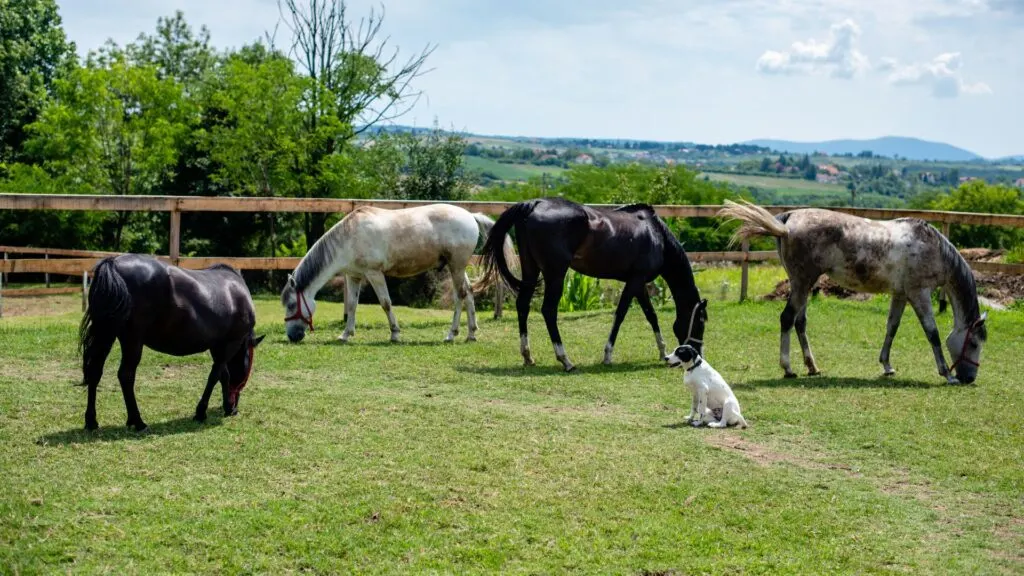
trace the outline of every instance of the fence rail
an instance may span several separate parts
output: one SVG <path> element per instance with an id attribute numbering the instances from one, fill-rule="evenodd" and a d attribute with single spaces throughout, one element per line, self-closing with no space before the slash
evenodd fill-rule
<path id="1" fill-rule="evenodd" d="M 137 211 L 170 213 L 169 230 L 169 255 L 159 257 L 186 268 L 199 269 L 218 263 L 225 263 L 242 270 L 292 270 L 298 265 L 300 258 L 286 257 L 180 257 L 181 214 L 203 212 L 292 212 L 348 213 L 362 206 L 396 209 L 433 204 L 437 201 L 425 201 L 240 197 L 53 195 L 0 193 L 0 210 Z M 86 276 L 99 259 L 116 252 L 0 246 L 5 258 L 0 264 L 0 274 L 33 273 L 80 275 Z M 1024 216 L 923 210 L 840 207 L 829 207 L 828 209 L 871 219 L 918 218 L 941 225 L 948 237 L 950 224 L 994 226 L 1024 228 Z M 746 241 L 741 251 L 719 252 L 691 252 L 687 254 L 693 262 L 739 262 L 742 268 L 741 300 L 746 298 L 748 263 L 778 260 L 776 251 L 749 251 Z M 688 218 L 715 217 L 722 205 L 655 205 L 658 216 Z M 511 206 L 512 202 L 454 202 L 448 202 L 471 211 L 497 216 Z M 1024 274 L 1024 264 L 1008 264 L 971 261 L 970 266 L 977 271 Z M 7 260 L 7 253 L 44 255 L 39 258 Z M 774 214 L 807 206 L 764 206 Z M 595 207 L 617 207 L 610 204 L 590 204 Z M 69 257 L 57 259 L 49 256 Z"/>

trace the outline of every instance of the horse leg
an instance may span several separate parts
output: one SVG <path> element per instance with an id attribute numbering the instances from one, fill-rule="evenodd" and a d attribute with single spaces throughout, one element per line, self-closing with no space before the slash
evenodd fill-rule
<path id="1" fill-rule="evenodd" d="M 223 380 L 225 371 L 225 361 L 221 360 L 222 356 L 216 355 L 214 360 L 204 391 L 196 409 L 194 420 L 198 422 L 204 422 L 207 417 L 207 411 L 209 400 L 212 394 L 213 389 L 218 380 Z M 225 391 L 224 396 L 227 397 L 226 388 L 224 385 Z"/>
<path id="2" fill-rule="evenodd" d="M 391 342 L 399 342 L 400 338 L 400 329 L 392 309 L 392 304 L 383 273 L 376 271 L 368 271 L 365 275 L 375 292 L 382 308 L 385 312 L 389 322 L 391 333 Z"/>
<path id="3" fill-rule="evenodd" d="M 604 350 L 604 356 L 603 363 L 609 366 L 612 362 L 612 355 L 618 332 L 634 297 L 638 297 L 638 292 L 642 292 L 644 285 L 642 281 L 639 281 L 640 290 L 637 290 L 638 284 L 638 280 L 632 279 L 625 284 L 617 306 L 610 334 Z"/>
<path id="4" fill-rule="evenodd" d="M 939 375 L 946 377 L 948 384 L 956 384 L 960 382 L 953 376 L 946 363 L 941 347 L 941 340 L 933 314 L 929 290 L 921 290 L 908 295 L 909 301 L 916 314 L 928 340 L 932 347 Z"/>
<path id="5" fill-rule="evenodd" d="M 105 363 L 115 340 L 115 336 L 97 336 L 90 346 L 82 353 L 85 359 L 83 365 L 83 383 L 86 387 L 88 396 L 85 417 L 85 430 L 95 430 L 99 427 L 95 409 L 97 389 L 102 377 Z"/>
<path id="6" fill-rule="evenodd" d="M 345 328 L 342 334 L 338 339 L 342 342 L 347 342 L 350 337 L 355 334 L 355 313 L 362 287 L 362 278 L 346 275 L 345 280 L 345 298 L 344 302 Z"/>
<path id="7" fill-rule="evenodd" d="M 449 264 L 448 268 L 451 278 L 452 285 L 453 317 L 452 324 L 448 334 L 445 338 L 444 342 L 452 342 L 458 334 L 462 307 L 462 298 L 464 294 L 464 290 L 462 290 L 462 278 L 458 275 L 453 267 Z"/>
<path id="8" fill-rule="evenodd" d="M 521 257 L 522 283 L 516 301 L 520 337 L 521 353 L 524 360 L 524 366 L 532 366 L 536 364 L 532 356 L 530 348 L 527 327 L 531 301 L 537 286 L 539 274 L 533 260 L 529 258 L 529 254 L 521 251 Z"/>
<path id="9" fill-rule="evenodd" d="M 797 316 L 794 324 L 802 351 L 805 365 L 807 367 L 809 376 L 819 375 L 821 373 L 817 366 L 806 335 L 806 326 L 807 322 L 806 313 L 806 303 Z"/>
<path id="10" fill-rule="evenodd" d="M 465 301 L 467 312 L 468 335 L 465 341 L 476 341 L 476 332 L 478 328 L 476 317 L 475 300 L 473 295 L 470 281 L 467 273 L 463 270 L 461 274 L 462 284 L 459 289 L 461 298 Z"/>
<path id="11" fill-rule="evenodd" d="M 563 268 L 559 270 L 546 270 L 543 275 L 545 284 L 543 302 L 541 310 L 552 342 L 556 359 L 561 362 L 566 372 L 571 372 L 575 367 L 568 358 L 564 349 L 557 325 L 558 306 L 563 292 L 563 281 L 568 268 Z"/>
<path id="12" fill-rule="evenodd" d="M 895 336 L 900 325 L 907 301 L 906 296 L 902 294 L 893 294 L 890 304 L 886 334 L 880 354 L 879 361 L 883 366 L 883 376 L 893 376 L 895 372 L 890 363 L 890 350 Z"/>
<path id="13" fill-rule="evenodd" d="M 791 279 L 791 293 L 786 306 L 780 316 L 780 365 L 783 369 L 785 378 L 795 378 L 796 374 L 792 371 L 790 363 L 790 332 L 803 312 L 806 306 L 809 290 L 805 288 L 803 282 L 796 282 Z M 805 329 L 806 325 L 806 318 L 803 314 L 802 329 L 798 327 L 798 336 L 803 350 L 806 362 L 810 347 L 804 348 L 806 341 Z M 813 357 L 811 357 L 811 365 L 808 366 L 809 370 L 813 364 Z"/>
<path id="14" fill-rule="evenodd" d="M 659 350 L 659 359 L 663 359 L 666 354 L 665 344 L 660 330 L 657 316 L 645 286 L 637 293 L 637 299 L 643 312 L 653 331 L 656 339 L 656 343 Z"/>
<path id="15" fill-rule="evenodd" d="M 140 432 L 148 428 L 141 417 L 134 392 L 135 379 L 137 367 L 141 359 L 142 349 L 142 342 L 126 342 L 124 338 L 120 339 L 122 356 L 118 372 L 118 377 L 126 406 L 127 418 L 126 426 L 131 427 Z"/>

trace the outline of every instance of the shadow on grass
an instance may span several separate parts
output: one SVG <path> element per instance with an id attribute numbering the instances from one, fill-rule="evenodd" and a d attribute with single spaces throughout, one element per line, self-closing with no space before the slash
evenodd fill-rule
<path id="1" fill-rule="evenodd" d="M 734 390 L 761 388 L 805 388 L 809 389 L 854 388 L 918 388 L 923 389 L 936 387 L 941 384 L 920 381 L 881 377 L 873 378 L 844 378 L 821 376 L 803 376 L 796 378 L 785 378 L 754 380 L 730 384 Z"/>
<path id="2" fill-rule="evenodd" d="M 608 374 L 637 372 L 665 367 L 653 362 L 648 363 L 636 362 L 624 362 L 607 365 L 600 363 L 589 365 L 576 364 L 572 372 L 566 373 L 561 365 L 557 363 L 547 364 L 540 364 L 533 366 L 525 366 L 518 364 L 511 366 L 457 366 L 453 369 L 459 372 L 493 376 L 536 376 L 558 374 L 574 375 L 579 374 Z"/>
<path id="3" fill-rule="evenodd" d="M 64 446 L 100 442 L 141 440 L 149 436 L 167 436 L 181 434 L 199 433 L 220 426 L 223 422 L 223 417 L 211 412 L 204 423 L 195 422 L 191 417 L 184 417 L 149 425 L 145 431 L 137 432 L 124 426 L 101 426 L 97 431 L 88 431 L 82 428 L 71 429 L 42 436 L 35 441 L 37 445 L 57 445 Z"/>

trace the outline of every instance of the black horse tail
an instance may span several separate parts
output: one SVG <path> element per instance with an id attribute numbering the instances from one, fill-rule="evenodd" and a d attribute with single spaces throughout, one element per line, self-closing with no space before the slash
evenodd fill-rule
<path id="1" fill-rule="evenodd" d="M 129 317 L 132 307 L 132 298 L 126 283 L 116 268 L 113 257 L 106 257 L 95 266 L 93 273 L 93 281 L 88 292 L 88 307 L 83 316 L 79 329 L 79 353 L 83 358 L 86 372 L 92 360 L 93 350 L 98 340 L 112 340 Z"/>
<path id="2" fill-rule="evenodd" d="M 536 199 L 517 203 L 504 211 L 494 224 L 481 251 L 484 274 L 474 287 L 474 291 L 481 290 L 495 283 L 500 275 L 500 279 L 514 292 L 518 292 L 521 287 L 521 280 L 515 277 L 509 267 L 504 248 L 506 237 L 513 226 L 530 215 L 537 204 Z"/>

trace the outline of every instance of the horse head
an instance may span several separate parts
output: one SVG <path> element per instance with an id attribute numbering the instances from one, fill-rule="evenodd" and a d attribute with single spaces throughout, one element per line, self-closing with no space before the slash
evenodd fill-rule
<path id="1" fill-rule="evenodd" d="M 294 343 L 300 342 L 304 337 L 307 326 L 313 332 L 313 316 L 315 312 L 316 304 L 314 300 L 306 296 L 303 291 L 298 289 L 294 277 L 289 275 L 286 284 L 281 293 L 281 303 L 285 311 L 285 323 L 287 338 Z"/>
<path id="2" fill-rule="evenodd" d="M 955 372 L 957 380 L 963 383 L 969 384 L 975 382 L 980 364 L 980 358 L 983 345 L 987 339 L 987 330 L 985 323 L 987 316 L 987 311 L 974 321 L 953 330 L 946 339 L 946 345 L 953 363 L 950 369 Z"/>
<path id="3" fill-rule="evenodd" d="M 244 344 L 228 362 L 228 391 L 225 408 L 225 414 L 232 415 L 237 414 L 240 394 L 242 390 L 246 385 L 250 377 L 254 358 L 254 350 L 265 337 L 265 334 L 255 338 L 251 332 Z"/>

